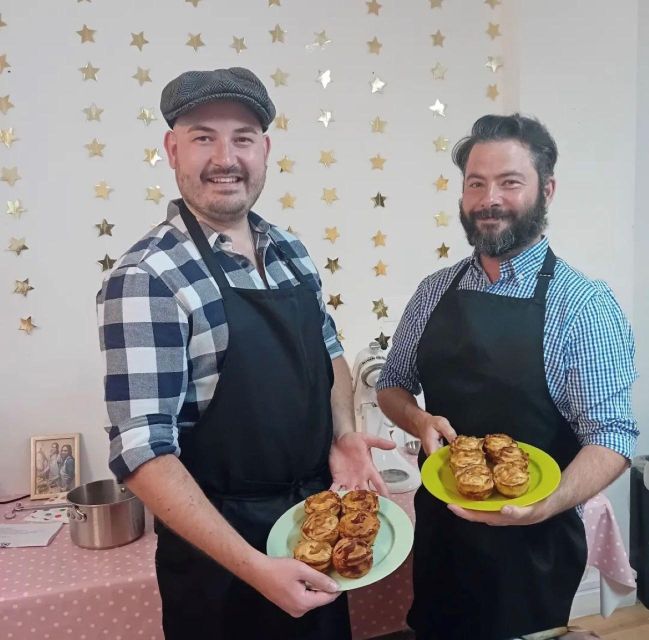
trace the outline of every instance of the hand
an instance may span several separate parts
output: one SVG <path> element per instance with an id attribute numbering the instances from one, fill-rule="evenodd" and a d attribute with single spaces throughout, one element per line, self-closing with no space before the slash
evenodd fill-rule
<path id="1" fill-rule="evenodd" d="M 333 441 L 329 456 L 329 465 L 333 480 L 331 490 L 337 490 L 342 488 L 353 489 L 374 489 L 383 496 L 389 495 L 389 491 L 373 462 L 371 454 L 372 447 L 388 450 L 395 448 L 396 444 L 392 441 L 358 432 L 347 432 Z"/>
<path id="2" fill-rule="evenodd" d="M 312 609 L 329 604 L 335 600 L 340 594 L 339 587 L 337 583 L 326 575 L 299 561 L 289 558 L 271 558 L 263 555 L 261 567 L 250 584 L 265 597 L 294 618 L 300 617 Z"/>
<path id="3" fill-rule="evenodd" d="M 457 516 L 472 522 L 478 522 L 493 526 L 520 526 L 536 524 L 547 519 L 552 515 L 547 508 L 547 501 L 543 500 L 530 506 L 520 507 L 505 504 L 499 512 L 491 512 L 470 510 L 462 508 L 456 505 L 448 505 L 448 508 Z"/>
<path id="4" fill-rule="evenodd" d="M 440 437 L 445 438 L 448 442 L 452 442 L 456 437 L 456 433 L 447 419 L 441 416 L 434 416 L 427 413 L 422 410 L 416 424 L 419 436 L 425 453 L 429 455 L 441 447 Z"/>

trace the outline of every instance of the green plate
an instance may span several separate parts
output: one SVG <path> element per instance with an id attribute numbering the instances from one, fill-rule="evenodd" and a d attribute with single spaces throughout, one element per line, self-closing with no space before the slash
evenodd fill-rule
<path id="1" fill-rule="evenodd" d="M 379 495 L 379 511 L 380 529 L 373 546 L 373 568 L 364 576 L 357 579 L 351 579 L 342 576 L 332 569 L 327 573 L 339 584 L 341 591 L 364 587 L 384 578 L 397 569 L 407 558 L 413 543 L 413 526 L 409 517 L 400 507 L 390 500 Z M 300 538 L 300 527 L 305 517 L 304 500 L 287 511 L 274 523 L 267 540 L 267 554 L 272 557 L 293 557 L 293 550 Z"/>
<path id="2" fill-rule="evenodd" d="M 528 492 L 517 498 L 505 498 L 495 491 L 491 497 L 483 501 L 470 500 L 464 497 L 457 491 L 455 479 L 448 463 L 450 451 L 448 446 L 439 449 L 427 458 L 421 470 L 422 483 L 431 494 L 444 502 L 457 505 L 468 509 L 482 511 L 498 511 L 505 505 L 528 506 L 545 498 L 555 491 L 561 479 L 561 472 L 558 465 L 554 459 L 542 450 L 531 445 L 519 442 L 519 447 L 529 454 L 529 467 L 530 479 Z"/>

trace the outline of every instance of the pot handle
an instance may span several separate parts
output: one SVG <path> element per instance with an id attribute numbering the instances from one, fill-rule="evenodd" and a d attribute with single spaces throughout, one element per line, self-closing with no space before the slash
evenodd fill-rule
<path id="1" fill-rule="evenodd" d="M 82 521 L 86 521 L 87 519 L 87 515 L 83 512 L 81 511 L 77 505 L 72 505 L 71 509 L 72 511 L 73 508 L 74 512 L 72 515 L 73 518 Z"/>

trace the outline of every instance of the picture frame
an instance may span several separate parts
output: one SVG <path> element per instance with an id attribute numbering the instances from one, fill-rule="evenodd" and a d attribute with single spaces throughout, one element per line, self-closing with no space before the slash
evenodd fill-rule
<path id="1" fill-rule="evenodd" d="M 71 490 L 80 484 L 79 463 L 79 449 L 80 433 L 70 433 L 66 434 L 50 434 L 31 437 L 30 454 L 30 499 L 41 499 L 50 498 Z"/>

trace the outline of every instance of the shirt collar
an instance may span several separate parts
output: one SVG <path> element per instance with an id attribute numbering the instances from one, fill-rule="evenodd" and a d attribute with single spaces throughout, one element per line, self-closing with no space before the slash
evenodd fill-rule
<path id="1" fill-rule="evenodd" d="M 516 278 L 520 280 L 531 276 L 535 276 L 541 268 L 549 245 L 548 237 L 542 236 L 541 240 L 514 257 L 504 261 L 500 265 L 500 276 L 499 281 L 504 281 Z M 479 255 L 475 250 L 470 258 L 473 271 L 483 277 L 487 277 L 479 259 Z"/>

